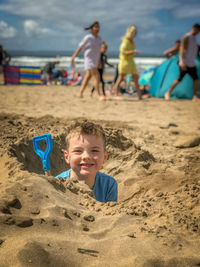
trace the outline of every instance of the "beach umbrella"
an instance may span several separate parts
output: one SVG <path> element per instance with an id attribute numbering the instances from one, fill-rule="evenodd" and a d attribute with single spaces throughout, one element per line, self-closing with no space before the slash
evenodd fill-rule
<path id="1" fill-rule="evenodd" d="M 148 66 L 148 68 L 147 66 L 143 72 L 142 72 L 140 76 L 139 83 L 141 85 L 148 85 L 150 82 L 152 76 L 156 68 L 156 66 Z"/>

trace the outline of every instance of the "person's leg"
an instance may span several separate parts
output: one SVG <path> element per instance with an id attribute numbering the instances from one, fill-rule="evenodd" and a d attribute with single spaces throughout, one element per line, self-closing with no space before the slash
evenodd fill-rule
<path id="1" fill-rule="evenodd" d="M 100 78 L 100 81 L 102 85 L 102 90 L 104 97 L 105 95 L 105 83 L 103 79 L 103 69 L 98 69 Z"/>
<path id="2" fill-rule="evenodd" d="M 114 78 L 110 87 L 110 93 L 113 94 L 114 94 L 114 87 L 118 77 L 118 65 L 117 65 L 115 70 L 115 74 Z"/>
<path id="3" fill-rule="evenodd" d="M 170 100 L 171 93 L 174 89 L 179 83 L 179 80 L 175 80 L 172 84 L 170 88 L 165 94 L 164 96 L 165 100 Z"/>
<path id="4" fill-rule="evenodd" d="M 99 97 L 101 96 L 99 88 L 99 83 L 100 79 L 99 76 L 99 72 L 97 68 L 94 68 L 90 70 L 91 72 L 91 74 L 94 79 L 94 87 L 96 90 Z"/>
<path id="5" fill-rule="evenodd" d="M 93 87 L 90 92 L 90 93 L 91 98 L 95 90 L 95 88 Z"/>
<path id="6" fill-rule="evenodd" d="M 191 77 L 193 80 L 193 100 L 197 100 L 198 99 L 197 94 L 199 85 L 199 81 L 197 73 L 197 68 L 195 67 L 189 67 L 188 69 L 188 73 Z"/>
<path id="7" fill-rule="evenodd" d="M 0 65 L 0 85 L 1 85 L 5 84 L 4 80 L 4 76 L 3 67 L 4 66 Z"/>
<path id="8" fill-rule="evenodd" d="M 194 87 L 193 100 L 197 100 L 198 99 L 197 95 L 199 84 L 199 80 L 197 79 L 195 80 L 194 81 L 193 85 Z"/>
<path id="9" fill-rule="evenodd" d="M 135 83 L 136 90 L 138 95 L 139 100 L 143 99 L 142 98 L 142 96 L 138 81 L 139 81 L 139 75 L 137 74 L 133 74 L 132 77 Z"/>
<path id="10" fill-rule="evenodd" d="M 187 68 L 186 70 L 182 70 L 179 66 L 179 73 L 180 71 L 179 76 L 179 78 L 173 82 L 171 86 L 170 85 L 170 89 L 166 92 L 164 96 L 165 100 L 170 100 L 171 93 L 177 85 L 181 82 L 183 78 L 186 74 L 187 72 Z"/>
<path id="11" fill-rule="evenodd" d="M 83 93 L 91 77 L 91 70 L 87 70 L 86 74 L 85 75 L 82 83 L 80 89 L 78 97 L 82 98 L 83 97 Z"/>
<path id="12" fill-rule="evenodd" d="M 116 67 L 114 80 L 113 81 L 114 85 L 116 83 L 118 76 L 118 64 Z"/>
<path id="13" fill-rule="evenodd" d="M 119 96 L 120 92 L 120 85 L 123 80 L 124 80 L 125 74 L 119 74 L 115 85 L 115 95 L 118 96 Z"/>
<path id="14" fill-rule="evenodd" d="M 46 76 L 46 81 L 48 86 L 51 82 L 51 73 L 48 72 Z"/>
<path id="15" fill-rule="evenodd" d="M 100 77 L 100 82 L 102 82 L 102 78 L 101 77 L 102 73 L 102 69 L 98 69 L 98 70 Z M 95 90 L 95 87 L 93 87 L 90 93 L 91 98 Z M 103 88 L 103 83 L 102 86 Z"/>

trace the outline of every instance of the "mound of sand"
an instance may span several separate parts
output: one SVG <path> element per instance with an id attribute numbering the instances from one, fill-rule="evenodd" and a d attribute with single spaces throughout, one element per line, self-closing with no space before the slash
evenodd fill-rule
<path id="1" fill-rule="evenodd" d="M 65 112 L 70 111 L 69 107 L 64 111 L 62 116 L 48 115 L 48 102 L 55 101 L 53 95 L 48 98 L 45 103 L 40 100 L 44 108 L 42 116 L 34 116 L 34 107 L 28 104 L 36 89 L 21 87 L 20 95 L 23 107 L 29 113 L 29 117 L 18 112 L 19 106 L 11 112 L 7 106 L 0 115 L 0 153 L 1 157 L 0 166 L 0 267 L 17 266 L 53 266 L 142 266 L 146 267 L 161 266 L 200 266 L 200 260 L 199 248 L 200 244 L 200 219 L 199 215 L 200 205 L 200 182 L 199 178 L 200 168 L 199 162 L 200 154 L 199 138 L 200 132 L 198 121 L 194 121 L 192 116 L 200 106 L 188 101 L 183 102 L 179 101 L 167 103 L 149 99 L 141 103 L 134 101 L 122 101 L 119 110 L 113 108 L 120 102 L 98 103 L 94 112 L 87 112 L 87 105 L 93 105 L 90 99 L 78 100 L 71 97 L 69 102 L 79 104 L 79 111 L 69 113 L 71 116 L 64 116 Z M 73 119 L 80 119 L 84 117 L 99 122 L 105 129 L 108 140 L 109 159 L 105 164 L 102 171 L 114 177 L 118 181 L 119 195 L 119 202 L 100 203 L 95 200 L 91 191 L 86 185 L 77 181 L 68 181 L 61 179 L 54 179 L 56 175 L 68 168 L 64 160 L 63 153 L 65 146 L 65 127 Z M 53 150 L 50 156 L 51 176 L 44 176 L 41 161 L 33 150 L 32 137 L 45 133 L 51 133 L 53 140 Z M 18 88 L 8 88 L 6 93 L 9 99 L 9 92 L 17 93 Z M 161 107 L 169 113 L 158 113 L 157 118 L 152 115 L 159 111 Z M 104 106 L 107 117 L 102 118 L 100 112 Z M 43 87 L 44 90 L 53 90 L 54 88 Z M 113 113 L 118 114 L 117 119 L 113 118 Z M 62 105 L 62 90 L 59 100 Z M 85 111 L 85 116 L 77 116 Z M 127 116 L 119 116 L 128 112 Z M 184 114 L 187 107 L 188 115 Z M 23 103 L 26 98 L 27 106 Z M 142 114 L 139 104 L 144 111 Z"/>

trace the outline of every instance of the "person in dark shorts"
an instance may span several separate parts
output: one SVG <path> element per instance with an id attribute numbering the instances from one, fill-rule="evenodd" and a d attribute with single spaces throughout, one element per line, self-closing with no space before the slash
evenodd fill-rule
<path id="1" fill-rule="evenodd" d="M 183 39 L 181 43 L 180 50 L 179 63 L 180 73 L 178 79 L 173 82 L 170 88 L 165 94 L 165 100 L 170 100 L 170 97 L 171 93 L 178 84 L 182 81 L 183 77 L 187 74 L 189 74 L 193 80 L 194 84 L 193 100 L 197 100 L 198 99 L 197 94 L 199 83 L 199 79 L 197 75 L 197 71 L 195 63 L 195 59 L 198 53 L 198 45 L 196 41 L 196 35 L 200 33 L 200 24 L 194 24 L 190 31 L 190 32 L 185 35 L 184 35 Z"/>

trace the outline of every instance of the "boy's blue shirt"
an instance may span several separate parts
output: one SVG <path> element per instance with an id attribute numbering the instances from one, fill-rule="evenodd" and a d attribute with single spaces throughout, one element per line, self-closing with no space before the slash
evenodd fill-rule
<path id="1" fill-rule="evenodd" d="M 99 172 L 97 172 L 95 179 L 95 183 L 92 189 L 94 193 L 96 200 L 101 202 L 116 201 L 117 201 L 118 192 L 118 188 L 117 183 L 114 178 L 106 174 Z M 71 169 L 68 170 L 56 176 L 56 178 L 61 177 L 65 179 L 67 179 L 69 178 Z"/>

